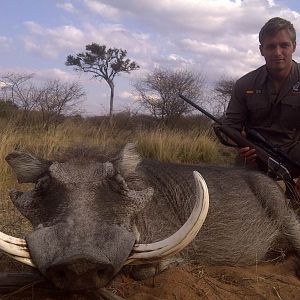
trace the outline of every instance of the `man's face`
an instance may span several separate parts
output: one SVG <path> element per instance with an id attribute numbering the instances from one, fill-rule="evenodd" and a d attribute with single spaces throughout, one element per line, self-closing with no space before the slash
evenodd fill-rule
<path id="1" fill-rule="evenodd" d="M 261 54 L 265 59 L 267 68 L 272 72 L 280 72 L 285 70 L 289 72 L 292 62 L 292 55 L 296 47 L 296 43 L 292 43 L 289 33 L 285 30 L 281 30 L 272 36 L 266 36 L 263 41 L 262 45 L 260 45 L 260 50 Z"/>

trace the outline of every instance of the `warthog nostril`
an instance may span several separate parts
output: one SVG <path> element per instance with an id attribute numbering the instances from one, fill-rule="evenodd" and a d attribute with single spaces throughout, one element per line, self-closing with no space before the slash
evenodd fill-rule
<path id="1" fill-rule="evenodd" d="M 56 276 L 61 279 L 64 280 L 62 279 L 66 279 L 67 276 L 65 271 L 63 270 L 59 270 L 56 272 Z"/>
<path id="2" fill-rule="evenodd" d="M 104 286 L 114 275 L 114 269 L 111 264 L 107 264 L 99 263 L 84 259 L 75 259 L 68 262 L 50 267 L 47 272 L 47 276 L 58 288 L 65 289 L 72 289 L 99 288 Z"/>
<path id="3" fill-rule="evenodd" d="M 99 277 L 101 277 L 107 273 L 109 271 L 107 269 L 102 267 L 103 268 L 98 268 L 97 272 L 96 272 Z"/>
<path id="4" fill-rule="evenodd" d="M 50 268 L 47 272 L 47 276 L 58 288 L 62 288 L 63 289 L 67 287 L 74 277 L 74 274 L 69 270 L 59 267 L 60 268 L 55 267 L 54 268 Z"/>

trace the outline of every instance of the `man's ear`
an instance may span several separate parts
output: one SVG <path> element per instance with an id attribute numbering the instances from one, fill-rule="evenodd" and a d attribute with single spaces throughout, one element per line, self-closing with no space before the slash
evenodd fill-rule
<path id="1" fill-rule="evenodd" d="M 263 47 L 260 43 L 259 48 L 260 52 L 262 56 L 264 56 L 263 53 L 262 49 L 263 51 Z"/>
<path id="2" fill-rule="evenodd" d="M 293 45 L 293 52 L 295 52 L 296 48 L 296 42 L 294 42 Z"/>

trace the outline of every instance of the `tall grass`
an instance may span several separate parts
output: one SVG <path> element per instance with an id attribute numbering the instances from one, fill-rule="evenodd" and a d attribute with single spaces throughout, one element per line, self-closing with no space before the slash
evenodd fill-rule
<path id="1" fill-rule="evenodd" d="M 202 162 L 209 163 L 224 163 L 224 158 L 220 156 L 220 144 L 212 136 L 211 132 L 208 130 L 199 131 L 194 130 L 190 132 L 176 130 L 178 131 L 170 130 L 155 130 L 157 131 L 139 132 L 136 137 L 138 142 L 138 149 L 145 157 L 162 161 L 185 163 L 198 163 Z"/>

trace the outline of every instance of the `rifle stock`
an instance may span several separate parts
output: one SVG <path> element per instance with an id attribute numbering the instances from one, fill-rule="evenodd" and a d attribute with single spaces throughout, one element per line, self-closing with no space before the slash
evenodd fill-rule
<path id="1" fill-rule="evenodd" d="M 218 126 L 218 130 L 219 130 L 225 135 L 229 138 L 236 143 L 238 148 L 248 147 L 251 149 L 255 149 L 257 156 L 258 161 L 263 165 L 269 170 L 272 166 L 272 170 L 276 174 L 279 170 L 280 166 L 286 169 L 285 172 L 288 171 L 291 177 L 294 178 L 298 177 L 300 174 L 300 168 L 295 164 L 291 161 L 287 160 L 286 157 L 280 157 L 274 153 L 274 151 L 265 147 L 252 142 L 248 139 L 244 138 L 239 132 L 233 129 L 226 125 L 221 125 L 223 126 Z M 275 167 L 273 163 L 277 164 L 277 170 L 273 168 Z"/>
<path id="2" fill-rule="evenodd" d="M 251 149 L 255 149 L 256 151 L 257 156 L 263 161 L 267 161 L 267 160 L 270 155 L 265 151 L 258 146 L 242 136 L 237 130 L 233 129 L 226 125 L 221 125 L 223 126 L 218 126 L 219 130 L 229 138 L 236 143 L 238 148 L 248 147 Z"/>

